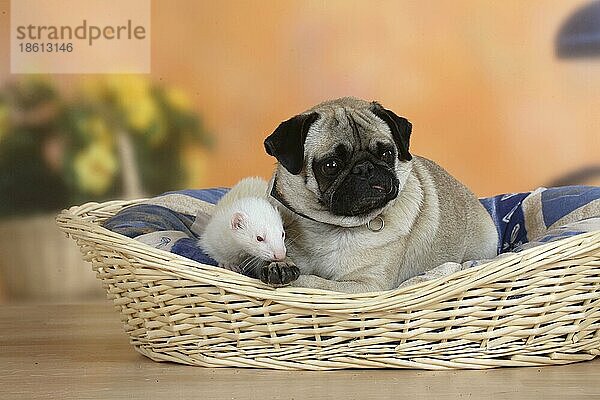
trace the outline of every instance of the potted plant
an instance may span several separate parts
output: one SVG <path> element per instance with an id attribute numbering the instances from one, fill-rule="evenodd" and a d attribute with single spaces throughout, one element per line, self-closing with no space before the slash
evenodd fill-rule
<path id="1" fill-rule="evenodd" d="M 54 222 L 55 215 L 61 208 L 90 201 L 102 201 L 113 198 L 133 198 L 181 188 L 185 185 L 187 169 L 181 154 L 184 148 L 210 146 L 210 137 L 193 111 L 189 100 L 181 91 L 156 84 L 140 76 L 110 75 L 81 81 L 75 90 L 67 94 L 50 81 L 36 77 L 9 83 L 0 93 L 0 282 L 8 296 L 18 298 L 44 298 L 65 299 L 100 291 L 89 268 L 83 268 L 78 250 L 58 232 Z"/>

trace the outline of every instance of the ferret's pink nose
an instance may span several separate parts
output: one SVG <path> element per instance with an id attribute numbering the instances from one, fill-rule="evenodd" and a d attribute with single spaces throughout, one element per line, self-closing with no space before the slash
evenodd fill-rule
<path id="1" fill-rule="evenodd" d="M 275 250 L 273 255 L 275 261 L 280 261 L 284 260 L 286 256 L 286 252 L 285 249 L 280 249 L 282 250 Z"/>

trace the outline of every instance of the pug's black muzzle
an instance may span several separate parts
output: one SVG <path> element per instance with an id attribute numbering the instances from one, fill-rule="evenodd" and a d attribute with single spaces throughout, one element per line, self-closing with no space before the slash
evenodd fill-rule
<path id="1" fill-rule="evenodd" d="M 329 209 L 334 215 L 345 216 L 357 216 L 369 214 L 375 210 L 382 208 L 389 202 L 397 197 L 399 188 L 399 182 L 393 171 L 385 164 L 374 162 L 368 159 L 364 159 L 357 162 L 349 168 L 347 175 L 337 186 L 330 196 Z"/>

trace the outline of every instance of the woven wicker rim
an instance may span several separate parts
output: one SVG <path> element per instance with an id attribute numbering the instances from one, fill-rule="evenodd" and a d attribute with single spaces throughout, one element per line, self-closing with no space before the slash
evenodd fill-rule
<path id="1" fill-rule="evenodd" d="M 292 307 L 308 308 L 316 310 L 324 309 L 332 313 L 353 313 L 375 311 L 383 311 L 396 308 L 401 305 L 406 310 L 422 307 L 448 297 L 499 279 L 509 279 L 535 268 L 538 261 L 554 262 L 562 259 L 600 250 L 600 230 L 581 234 L 542 245 L 457 272 L 448 276 L 392 290 L 357 294 L 348 294 L 316 289 L 284 287 L 275 289 L 259 281 L 225 269 L 200 263 L 172 253 L 157 249 L 102 227 L 100 223 L 125 207 L 143 202 L 145 199 L 124 201 L 119 200 L 102 203 L 91 202 L 62 211 L 57 218 L 57 223 L 64 232 L 75 238 L 84 231 L 87 238 L 101 241 L 109 239 L 113 242 L 121 244 L 120 250 L 124 253 L 142 260 L 147 260 L 152 267 L 174 276 L 223 288 L 232 293 L 273 301 Z M 211 204 L 206 203 L 205 208 L 210 211 Z M 166 261 L 161 263 L 156 260 Z"/>

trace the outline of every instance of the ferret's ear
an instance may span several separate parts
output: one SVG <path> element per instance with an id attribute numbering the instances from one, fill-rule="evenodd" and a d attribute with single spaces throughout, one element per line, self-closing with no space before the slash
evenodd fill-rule
<path id="1" fill-rule="evenodd" d="M 241 229 L 245 226 L 247 219 L 247 215 L 241 212 L 236 212 L 232 215 L 231 222 L 231 227 L 233 230 L 237 230 Z"/>
<path id="2" fill-rule="evenodd" d="M 400 161 L 409 161 L 413 158 L 409 152 L 409 142 L 412 129 L 412 125 L 406 118 L 398 116 L 393 112 L 384 108 L 378 102 L 372 102 L 370 109 L 374 114 L 385 122 L 389 127 L 395 144 L 398 150 L 398 157 Z"/>
<path id="3" fill-rule="evenodd" d="M 299 174 L 302 170 L 304 157 L 304 145 L 307 134 L 310 127 L 319 117 L 318 113 L 315 112 L 307 114 L 301 114 L 293 117 L 281 123 L 275 131 L 265 139 L 264 144 L 266 152 L 270 155 L 275 157 L 289 172 L 295 175 Z"/>

